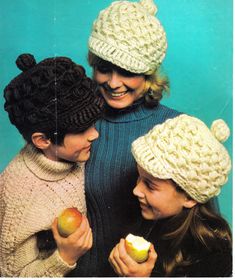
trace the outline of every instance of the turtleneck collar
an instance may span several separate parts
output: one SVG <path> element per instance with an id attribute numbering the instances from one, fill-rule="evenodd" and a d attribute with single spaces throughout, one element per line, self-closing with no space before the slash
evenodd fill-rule
<path id="1" fill-rule="evenodd" d="M 121 109 L 112 108 L 106 104 L 105 111 L 103 118 L 108 121 L 111 122 L 115 122 L 119 123 L 124 122 L 129 122 L 146 118 L 153 114 L 156 107 L 152 108 L 146 106 L 145 103 L 144 96 L 133 103 L 131 106 Z"/>
<path id="2" fill-rule="evenodd" d="M 57 181 L 65 178 L 70 172 L 81 164 L 65 162 L 55 161 L 49 159 L 42 153 L 36 149 L 33 145 L 29 144 L 27 144 L 24 148 L 21 153 L 22 153 L 24 161 L 29 170 L 33 173 L 39 178 L 46 181 Z"/>

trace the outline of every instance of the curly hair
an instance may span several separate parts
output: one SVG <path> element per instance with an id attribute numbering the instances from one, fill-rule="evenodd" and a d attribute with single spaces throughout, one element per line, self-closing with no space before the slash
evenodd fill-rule
<path id="1" fill-rule="evenodd" d="M 40 132 L 45 134 L 53 143 L 62 144 L 65 135 L 69 133 L 77 133 L 82 132 L 94 123 L 102 114 L 103 100 L 98 92 L 96 83 L 86 76 L 84 68 L 66 57 L 59 57 L 47 58 L 37 64 L 34 58 L 31 54 L 22 54 L 17 58 L 16 63 L 19 69 L 23 71 L 6 86 L 4 90 L 4 95 L 5 101 L 4 108 L 8 113 L 11 123 L 16 126 L 27 142 L 31 143 L 31 137 L 34 132 Z"/>

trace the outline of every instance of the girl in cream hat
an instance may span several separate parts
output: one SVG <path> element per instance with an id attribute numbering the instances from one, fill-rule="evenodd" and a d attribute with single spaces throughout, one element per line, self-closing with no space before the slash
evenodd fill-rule
<path id="1" fill-rule="evenodd" d="M 147 238 L 152 244 L 147 261 L 141 264 L 136 263 L 126 252 L 124 238 L 112 250 L 109 260 L 117 274 L 121 276 L 137 276 L 141 277 L 150 276 L 162 277 L 166 276 L 177 277 L 222 277 L 231 276 L 232 266 L 231 232 L 229 226 L 225 220 L 213 211 L 210 200 L 219 194 L 222 186 L 227 182 L 229 172 L 231 168 L 231 162 L 228 152 L 220 142 L 224 142 L 229 135 L 229 129 L 223 120 L 214 120 L 210 131 L 203 122 L 196 118 L 185 115 L 181 115 L 173 119 L 168 120 L 163 124 L 157 125 L 145 135 L 132 142 L 132 153 L 137 163 L 139 178 L 133 192 L 138 199 L 142 215 L 147 220 L 155 220 L 156 224 Z"/>

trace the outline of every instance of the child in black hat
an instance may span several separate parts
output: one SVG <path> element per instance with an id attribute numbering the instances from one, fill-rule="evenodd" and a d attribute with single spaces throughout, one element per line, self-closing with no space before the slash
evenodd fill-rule
<path id="1" fill-rule="evenodd" d="M 74 63 L 71 59 L 64 57 L 48 58 L 37 64 L 33 56 L 29 54 L 22 54 L 17 59 L 16 64 L 23 72 L 10 82 L 4 90 L 5 103 L 4 108 L 8 112 L 11 123 L 15 126 L 26 140 L 27 144 L 0 175 L 0 275 L 4 277 L 61 277 L 74 269 L 79 258 L 92 247 L 92 233 L 86 216 L 86 206 L 84 190 L 84 163 L 89 159 L 92 142 L 98 138 L 98 133 L 93 125 L 102 113 L 103 103 L 102 98 L 98 96 L 95 83 L 88 78 L 83 67 Z M 64 208 L 75 207 L 83 214 L 81 225 L 76 231 L 66 238 L 59 235 L 57 228 L 57 217 Z"/>

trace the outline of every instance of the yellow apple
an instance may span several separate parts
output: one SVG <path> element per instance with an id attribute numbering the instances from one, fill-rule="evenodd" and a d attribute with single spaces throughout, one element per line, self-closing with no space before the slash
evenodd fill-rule
<path id="1" fill-rule="evenodd" d="M 127 253 L 131 256 L 132 259 L 139 263 L 145 262 L 148 258 L 148 254 L 151 243 L 147 241 L 142 237 L 133 235 L 134 234 L 128 234 L 126 238 L 125 239 L 125 245 Z"/>
<path id="2" fill-rule="evenodd" d="M 82 221 L 82 215 L 80 211 L 79 212 L 77 208 L 67 208 L 59 215 L 58 220 L 58 230 L 61 236 L 66 237 L 73 233 L 80 225 Z"/>

